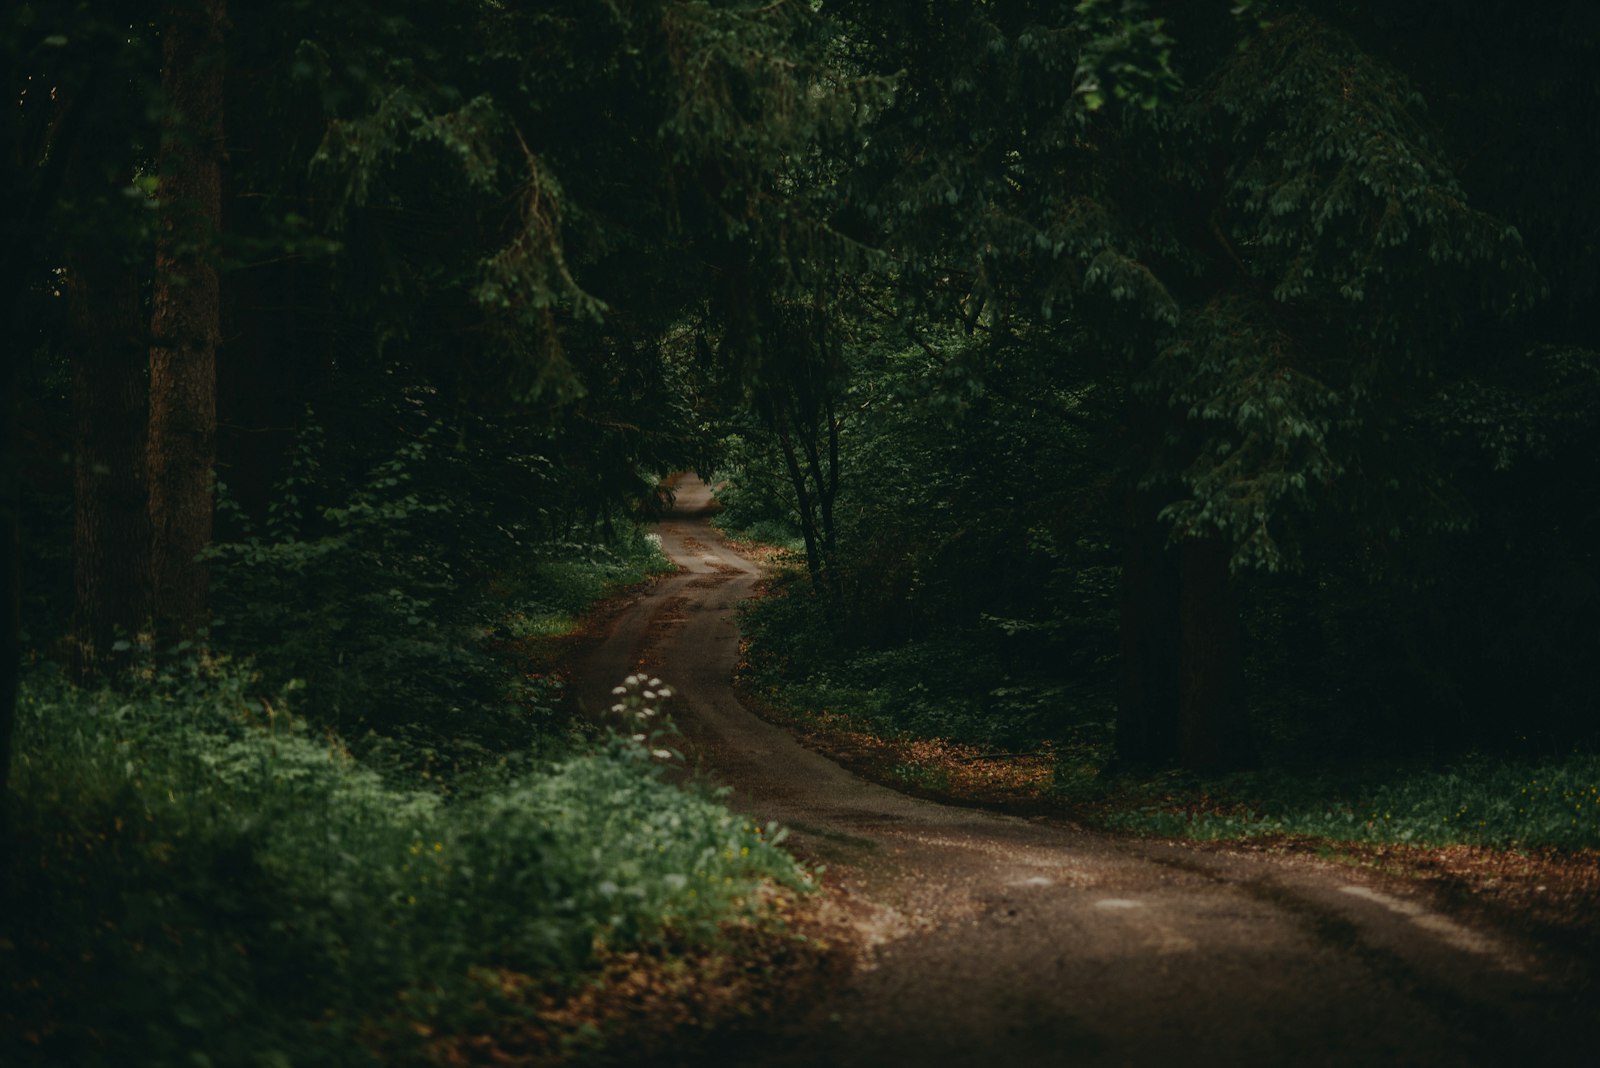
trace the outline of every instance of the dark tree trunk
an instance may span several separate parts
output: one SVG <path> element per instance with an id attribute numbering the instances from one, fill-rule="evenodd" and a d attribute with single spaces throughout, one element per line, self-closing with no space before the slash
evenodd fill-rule
<path id="1" fill-rule="evenodd" d="M 223 0 L 171 4 L 163 42 L 163 89 L 176 114 L 164 132 L 161 155 L 162 236 L 158 246 L 150 360 L 149 485 L 153 548 L 154 608 L 158 638 L 165 640 L 194 633 L 206 622 L 208 573 L 196 556 L 211 542 L 216 429 L 215 364 L 220 318 L 217 236 L 220 230 L 223 99 Z"/>
<path id="2" fill-rule="evenodd" d="M 1180 657 L 1179 760 L 1186 767 L 1203 771 L 1242 765 L 1248 761 L 1244 715 L 1240 620 L 1229 572 L 1230 546 L 1219 538 L 1187 540 L 1181 550 L 1182 591 L 1180 613 L 1182 637 Z"/>
<path id="3" fill-rule="evenodd" d="M 75 524 L 74 531 L 75 634 L 74 668 L 82 679 L 109 665 L 117 631 L 132 636 L 144 626 L 150 615 L 150 522 L 146 479 L 145 330 L 137 273 L 97 257 L 75 264 L 68 277 L 72 328 L 71 361 L 73 379 Z"/>
<path id="4" fill-rule="evenodd" d="M 217 357 L 218 479 L 226 484 L 229 497 L 251 524 L 265 519 L 303 412 L 304 397 L 315 396 L 321 379 L 314 362 L 318 349 L 309 339 L 297 337 L 293 329 L 293 268 L 274 265 L 231 272 L 223 281 L 223 334 Z"/>
<path id="5" fill-rule="evenodd" d="M 18 438 L 17 373 L 15 360 L 7 359 L 0 371 L 0 860 L 4 859 L 9 846 L 9 776 L 20 670 L 20 501 L 21 469 Z M 15 293 L 0 294 L 0 300 L 15 301 Z"/>
<path id="6" fill-rule="evenodd" d="M 805 545 L 808 571 L 814 589 L 819 595 L 824 593 L 823 575 L 825 566 L 817 527 L 815 506 L 808 485 L 807 479 L 799 463 L 792 437 L 789 431 L 780 427 L 777 433 L 792 488 L 796 496 L 797 509 Z"/>
<path id="7" fill-rule="evenodd" d="M 1131 500 L 1121 576 L 1120 647 L 1121 675 L 1116 740 L 1118 760 L 1137 764 L 1168 763 L 1178 756 L 1180 624 L 1180 580 L 1177 554 L 1167 544 L 1165 533 L 1155 520 L 1155 512 L 1146 494 L 1134 493 Z"/>
<path id="8" fill-rule="evenodd" d="M 99 95 L 106 66 L 95 63 L 75 93 L 66 86 L 51 87 L 57 110 L 48 133 L 11 127 L 7 176 L 12 188 L 0 210 L 0 238 L 6 246 L 0 257 L 0 344 L 15 347 L 28 334 L 22 319 L 22 296 L 30 278 L 42 267 L 37 257 L 42 236 L 51 229 L 68 165 L 84 135 L 84 114 Z M 0 864 L 9 845 L 9 781 L 17 696 L 21 673 L 20 609 L 21 593 L 21 476 L 18 356 L 13 352 L 0 353 Z"/>

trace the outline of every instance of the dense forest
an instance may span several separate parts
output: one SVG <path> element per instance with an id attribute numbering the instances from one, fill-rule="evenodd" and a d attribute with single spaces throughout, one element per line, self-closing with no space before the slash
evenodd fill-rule
<path id="1" fill-rule="evenodd" d="M 9 1063 L 463 1063 L 474 1037 L 570 992 L 626 954 L 707 954 L 731 924 L 769 925 L 774 901 L 807 894 L 815 876 L 678 765 L 672 741 L 631 731 L 671 690 L 633 678 L 609 727 L 576 707 L 561 652 L 595 602 L 670 567 L 647 531 L 683 470 L 718 483 L 725 530 L 788 550 L 768 595 L 745 610 L 747 690 L 794 714 L 832 710 L 871 730 L 1054 757 L 1054 801 L 1098 804 L 1140 786 L 1476 771 L 1494 813 L 1536 767 L 1557 785 L 1539 824 L 1479 821 L 1490 843 L 1600 847 L 1600 809 L 1582 807 L 1600 757 L 1591 671 L 1600 656 L 1600 182 L 1600 9 L 1585 0 L 1477 3 L 1469 13 L 1422 0 L 1102 0 L 898 6 L 846 0 L 143 2 L 19 2 L 0 15 L 6 84 L 3 455 L 5 646 L 0 652 L 1 1059 Z M 582 1058 L 605 1029 L 539 1020 L 518 1040 Z"/>

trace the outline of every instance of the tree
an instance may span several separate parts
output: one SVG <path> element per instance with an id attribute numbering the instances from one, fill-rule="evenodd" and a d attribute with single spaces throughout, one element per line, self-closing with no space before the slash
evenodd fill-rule
<path id="1" fill-rule="evenodd" d="M 221 231 L 221 160 L 223 152 L 224 0 L 178 1 L 164 10 L 162 92 L 170 111 L 163 134 L 159 162 L 162 233 L 158 246 L 151 329 L 148 457 L 155 618 L 158 635 L 168 639 L 191 635 L 206 624 L 207 571 L 198 558 L 212 538 L 216 422 L 216 354 L 220 332 L 219 236 Z"/>
<path id="2" fill-rule="evenodd" d="M 1542 288 L 1513 228 L 1469 205 L 1412 86 L 1346 35 L 1305 12 L 1270 13 L 1254 28 L 1173 5 L 1151 5 L 1168 19 L 1147 18 L 1141 6 L 1083 3 L 1071 16 L 1041 5 L 986 5 L 938 19 L 908 21 L 871 5 L 841 7 L 852 60 L 868 71 L 902 71 L 896 100 L 875 121 L 864 163 L 849 176 L 846 213 L 867 239 L 895 252 L 893 280 L 909 311 L 986 337 L 996 361 L 1029 359 L 1055 380 L 1094 385 L 1123 397 L 1122 752 L 1128 758 L 1217 767 L 1247 754 L 1237 588 L 1240 574 L 1296 567 L 1306 532 L 1331 521 L 1368 545 L 1461 525 L 1465 512 L 1444 486 L 1446 462 L 1417 421 L 1434 379 L 1465 332 L 1531 306 Z"/>
<path id="3" fill-rule="evenodd" d="M 0 382 L 5 387 L 0 393 L 0 555 L 0 629 L 0 841 L 7 841 L 9 802 L 7 788 L 11 763 L 12 741 L 21 665 L 20 618 L 20 451 L 17 438 L 17 373 L 14 361 L 8 361 Z"/>
<path id="4" fill-rule="evenodd" d="M 94 674 L 106 661 L 120 635 L 123 641 L 138 633 L 150 619 L 152 589 L 150 568 L 151 532 L 145 442 L 147 423 L 145 372 L 147 327 L 139 272 L 123 262 L 124 250 L 113 244 L 98 251 L 85 249 L 66 271 L 71 327 L 69 358 L 72 366 L 74 491 L 75 667 L 81 678 Z"/>
<path id="5" fill-rule="evenodd" d="M 20 556 L 22 551 L 20 405 L 21 366 L 45 340 L 51 318 L 46 309 L 63 280 L 77 310 L 74 359 L 101 362 L 95 370 L 84 362 L 80 382 L 109 407 L 80 407 L 77 471 L 88 494 L 105 486 L 99 468 L 127 472 L 138 458 L 120 451 L 129 400 L 126 382 L 140 372 L 120 365 L 121 385 L 113 385 L 94 372 L 111 368 L 118 357 L 97 347 L 105 339 L 126 359 L 127 337 L 111 339 L 90 304 L 89 285 L 114 294 L 120 327 L 127 327 L 131 299 L 122 270 L 132 250 L 121 240 L 138 228 L 127 224 L 130 144 L 139 128 L 141 41 L 128 27 L 138 21 L 138 4 L 49 5 L 14 4 L 0 21 L 0 50 L 11 107 L 5 109 L 5 255 L 0 280 L 0 325 L 14 350 L 5 363 L 0 440 L 0 542 L 5 548 L 0 607 L 5 619 L 4 641 L 0 641 L 0 798 L 8 769 L 12 719 L 19 670 Z M 107 590 L 119 590 L 108 610 L 97 602 L 81 604 L 84 632 L 92 646 L 101 646 L 114 626 L 139 622 L 137 562 L 149 549 L 136 524 L 115 534 L 126 508 L 102 509 L 79 531 L 101 550 L 122 535 L 138 543 L 132 555 L 86 551 L 80 587 L 99 590 L 89 560 L 106 564 Z M 135 580 L 124 588 L 115 584 L 124 571 Z M 72 263 L 64 278 L 52 273 Z"/>

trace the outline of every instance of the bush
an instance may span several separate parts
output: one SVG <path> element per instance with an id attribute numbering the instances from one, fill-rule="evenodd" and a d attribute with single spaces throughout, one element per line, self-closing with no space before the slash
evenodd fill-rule
<path id="1" fill-rule="evenodd" d="M 878 734 L 932 737 L 1011 749 L 1029 749 L 1042 740 L 1077 738 L 1088 725 L 1100 732 L 1111 715 L 1108 699 L 1097 688 L 1065 682 L 1039 666 L 1054 663 L 1016 654 L 1017 637 L 991 619 L 975 629 L 953 630 L 881 647 L 848 644 L 829 623 L 826 606 L 804 583 L 781 583 L 775 595 L 748 603 L 741 616 L 741 630 L 749 639 L 743 679 L 768 699 L 798 713 L 830 711 Z"/>
<path id="2" fill-rule="evenodd" d="M 1120 802 L 1128 807 L 1110 817 L 1113 826 L 1141 833 L 1212 839 L 1229 839 L 1276 835 L 1311 836 L 1346 842 L 1439 846 L 1461 844 L 1506 848 L 1600 849 L 1600 757 L 1576 752 L 1568 757 L 1534 762 L 1474 756 L 1445 769 L 1383 768 L 1366 777 L 1347 776 L 1243 775 L 1188 787 L 1156 782 L 1142 788 L 1163 795 L 1159 804 L 1138 804 L 1125 795 Z"/>
<path id="3" fill-rule="evenodd" d="M 517 748 L 559 729 L 557 692 L 502 662 L 503 640 L 564 632 L 581 612 L 611 589 L 671 568 L 659 547 L 634 525 L 552 533 L 531 503 L 545 477 L 543 464 L 516 454 L 496 455 L 487 445 L 470 451 L 448 446 L 438 423 L 424 424 L 413 437 L 357 474 L 329 471 L 320 428 L 309 417 L 266 520 L 258 525 L 233 508 L 225 509 L 227 538 L 213 548 L 214 641 L 220 649 L 249 657 L 275 685 L 296 677 L 307 682 L 300 708 L 307 717 L 357 742 L 369 732 L 409 738 L 450 764 L 474 763 L 487 751 Z"/>
<path id="4" fill-rule="evenodd" d="M 809 878 L 776 844 L 777 834 L 736 817 L 704 790 L 665 782 L 657 742 L 624 734 L 552 762 L 504 760 L 448 792 L 422 784 L 395 785 L 353 757 L 334 734 L 315 732 L 288 710 L 288 691 L 262 698 L 251 673 L 223 661 L 147 675 L 126 689 L 82 690 L 43 675 L 30 678 L 22 693 L 14 784 L 14 854 L 1 883 L 4 1063 L 191 1064 L 371 1063 L 373 1049 L 417 1029 L 445 1029 L 481 997 L 481 969 L 510 969 L 559 991 L 582 975 L 598 949 L 711 937 L 728 917 L 755 909 L 764 879 L 802 888 Z"/>

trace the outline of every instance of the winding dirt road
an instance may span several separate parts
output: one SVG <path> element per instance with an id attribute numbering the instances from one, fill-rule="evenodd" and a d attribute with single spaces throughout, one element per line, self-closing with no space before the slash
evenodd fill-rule
<path id="1" fill-rule="evenodd" d="M 866 949 L 852 973 L 816 1000 L 717 1049 L 715 1063 L 758 1065 L 1141 1065 L 1600 1064 L 1600 1000 L 1582 968 L 1446 914 L 1414 887 L 1321 861 L 1199 851 L 1179 844 L 1107 838 L 1052 821 L 1028 820 L 918 800 L 861 780 L 744 709 L 729 686 L 739 649 L 733 607 L 751 593 L 759 570 L 722 542 L 705 518 L 709 490 L 692 478 L 679 487 L 676 509 L 658 526 L 665 550 L 682 568 L 625 609 L 584 669 L 580 695 L 590 708 L 605 707 L 614 682 L 636 669 L 659 675 L 677 687 L 674 715 L 713 778 L 732 787 L 735 808 L 788 825 L 796 853 L 827 865 L 826 883 Z"/>

